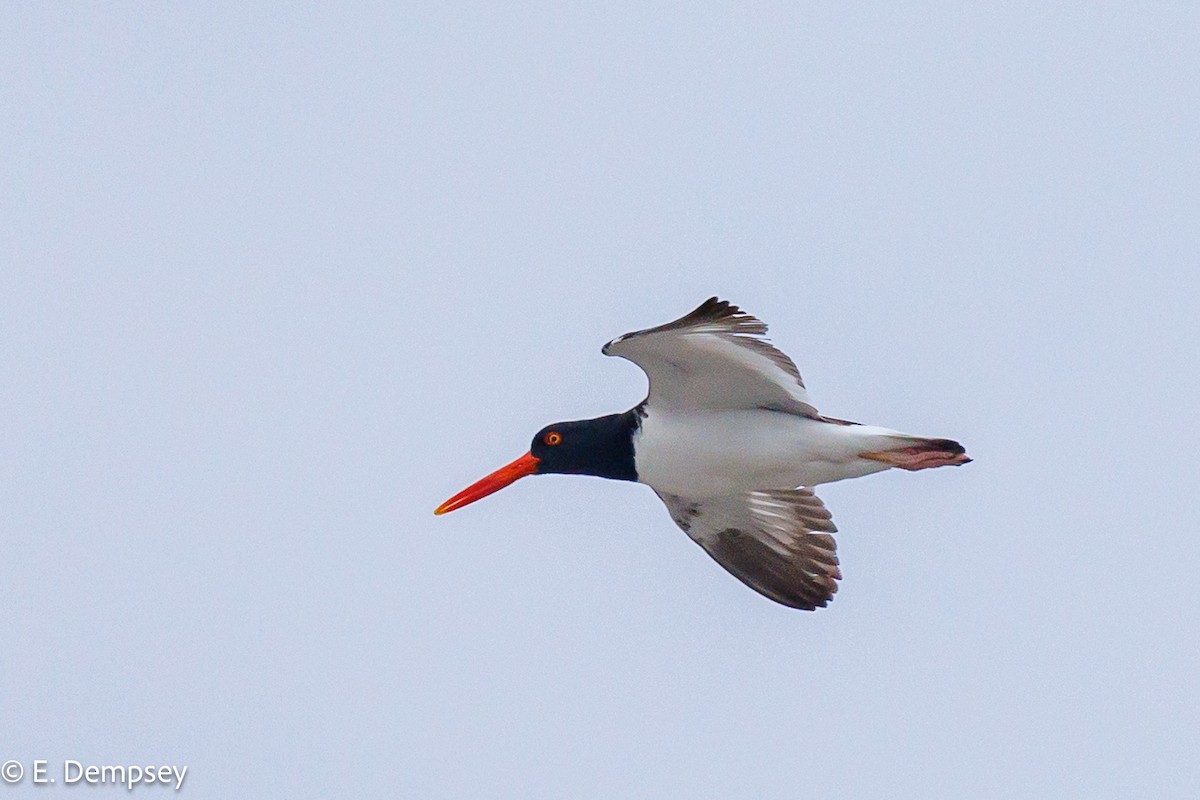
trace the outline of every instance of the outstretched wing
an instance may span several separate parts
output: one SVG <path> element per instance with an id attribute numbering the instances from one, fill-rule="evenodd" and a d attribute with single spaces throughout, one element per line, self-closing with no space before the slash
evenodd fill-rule
<path id="1" fill-rule="evenodd" d="M 837 590 L 837 581 L 842 578 L 832 533 L 837 530 L 826 507 L 809 489 L 800 488 L 792 490 L 753 491 L 745 494 L 694 499 L 659 493 L 675 523 L 727 570 L 747 585 L 769 598 L 790 607 L 807 610 L 826 606 Z"/>
<path id="2" fill-rule="evenodd" d="M 684 410 L 718 410 L 763 408 L 812 417 L 818 417 L 794 362 L 766 340 L 767 325 L 732 304 L 714 297 L 707 300 L 691 313 L 671 323 L 623 335 L 609 342 L 601 352 L 625 358 L 640 366 L 649 378 L 649 403 L 654 406 Z"/>

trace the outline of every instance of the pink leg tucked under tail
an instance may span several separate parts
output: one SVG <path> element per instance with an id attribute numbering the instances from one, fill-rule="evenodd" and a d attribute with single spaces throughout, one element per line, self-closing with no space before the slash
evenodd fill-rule
<path id="1" fill-rule="evenodd" d="M 955 466 L 969 463 L 972 459 L 966 456 L 964 447 L 953 440 L 945 439 L 918 440 L 916 444 L 892 450 L 859 453 L 861 458 L 882 462 L 891 466 L 911 471 L 944 466 Z"/>

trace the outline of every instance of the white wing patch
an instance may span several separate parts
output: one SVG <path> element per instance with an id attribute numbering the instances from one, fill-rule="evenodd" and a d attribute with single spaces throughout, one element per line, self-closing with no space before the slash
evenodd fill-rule
<path id="1" fill-rule="evenodd" d="M 796 365 L 765 338 L 767 324 L 731 304 L 713 297 L 689 314 L 671 323 L 623 335 L 605 345 L 602 353 L 623 357 L 641 367 L 648 377 L 650 385 L 648 401 L 653 406 L 682 410 L 718 410 L 763 408 L 815 418 L 819 416 L 811 402 Z"/>
<path id="2" fill-rule="evenodd" d="M 842 577 L 836 552 L 836 542 L 830 534 L 837 530 L 828 511 L 820 500 L 807 488 L 790 490 L 754 491 L 745 494 L 694 499 L 659 493 L 675 523 L 727 570 L 744 583 L 770 599 L 794 608 L 809 610 L 826 606 L 838 589 L 837 583 Z"/>

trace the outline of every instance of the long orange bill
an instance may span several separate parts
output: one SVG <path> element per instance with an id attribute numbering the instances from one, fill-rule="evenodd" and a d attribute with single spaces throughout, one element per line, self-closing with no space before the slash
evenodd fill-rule
<path id="1" fill-rule="evenodd" d="M 540 460 L 530 453 L 526 453 L 514 461 L 473 484 L 452 497 L 439 506 L 434 513 L 440 515 L 469 504 L 500 490 L 521 478 L 535 473 Z"/>

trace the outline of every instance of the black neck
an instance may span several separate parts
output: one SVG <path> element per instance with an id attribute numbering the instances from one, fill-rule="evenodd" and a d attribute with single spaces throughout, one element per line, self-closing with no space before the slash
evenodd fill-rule
<path id="1" fill-rule="evenodd" d="M 599 444 L 595 451 L 595 462 L 589 465 L 588 474 L 616 480 L 637 481 L 637 475 L 634 454 L 633 436 L 640 425 L 640 419 L 633 409 L 626 412 L 598 418 L 590 421 L 594 426 Z"/>

